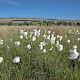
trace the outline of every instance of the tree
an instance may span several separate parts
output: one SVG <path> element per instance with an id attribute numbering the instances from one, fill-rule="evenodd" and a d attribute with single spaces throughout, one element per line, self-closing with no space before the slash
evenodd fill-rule
<path id="1" fill-rule="evenodd" d="M 77 26 L 80 26 L 80 22 L 79 23 L 78 21 Z"/>
<path id="2" fill-rule="evenodd" d="M 6 25 L 11 26 L 12 24 L 12 22 L 11 21 Z"/>

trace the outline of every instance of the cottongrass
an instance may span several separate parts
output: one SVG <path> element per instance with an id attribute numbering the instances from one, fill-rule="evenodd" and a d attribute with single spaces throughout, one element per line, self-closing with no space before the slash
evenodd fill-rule
<path id="1" fill-rule="evenodd" d="M 29 43 L 26 47 L 26 48 L 31 49 L 31 45 Z"/>
<path id="2" fill-rule="evenodd" d="M 20 61 L 20 57 L 16 56 L 13 60 L 14 63 L 19 63 Z"/>
<path id="3" fill-rule="evenodd" d="M 2 63 L 3 59 L 3 57 L 0 57 L 0 63 Z"/>
<path id="4" fill-rule="evenodd" d="M 16 45 L 14 46 L 19 46 L 20 45 L 20 41 L 16 41 L 14 44 Z"/>
<path id="5" fill-rule="evenodd" d="M 69 79 L 70 80 L 79 80 L 80 68 L 79 70 L 80 64 L 80 52 L 79 48 L 80 48 L 78 39 L 76 40 L 80 35 L 78 34 L 79 30 L 75 36 L 74 34 L 76 33 L 72 30 L 69 34 L 68 30 L 66 31 L 66 35 L 60 27 L 60 29 L 57 29 L 57 31 L 51 28 L 51 31 L 50 30 L 46 28 L 45 30 L 40 29 L 30 30 L 31 31 L 21 28 L 22 32 L 17 32 L 20 30 L 13 31 L 15 33 L 10 32 L 7 36 L 7 33 L 6 36 L 0 38 L 5 41 L 4 42 L 0 47 L 0 55 L 5 59 L 1 60 L 0 68 L 1 74 L 0 73 L 1 77 L 0 75 L 1 80 L 35 80 L 65 80 Z M 31 41 L 33 37 L 36 37 L 36 40 Z M 24 38 L 20 39 L 20 34 L 21 36 L 22 34 Z M 54 44 L 51 44 L 50 40 L 54 41 Z M 20 44 L 20 45 L 17 42 L 15 46 L 15 41 L 18 42 L 19 40 Z M 26 36 L 25 34 L 24 36 L 23 33 L 23 32 L 27 32 Z M 65 41 L 70 40 L 70 42 L 69 44 Z M 59 37 L 57 39 L 57 34 L 59 34 Z M 61 40 L 60 41 L 60 36 L 62 36 Z M 8 52 L 8 50 L 10 46 L 10 50 Z M 74 46 L 77 45 L 77 48 Z M 49 33 L 46 32 L 50 31 Z M 64 36 L 67 35 L 67 37 Z M 12 39 L 12 41 L 9 40 Z M 17 46 L 19 46 L 20 47 L 16 47 Z M 27 40 L 26 38 L 27 36 Z M 7 46 L 7 50 L 6 48 Z M 61 32 L 60 30 L 61 29 Z M 65 33 L 65 30 L 64 31 Z M 30 53 L 32 54 L 29 54 Z"/>

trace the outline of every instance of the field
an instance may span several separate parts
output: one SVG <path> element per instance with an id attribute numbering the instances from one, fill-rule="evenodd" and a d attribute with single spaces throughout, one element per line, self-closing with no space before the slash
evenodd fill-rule
<path id="1" fill-rule="evenodd" d="M 79 27 L 65 26 L 52 26 L 48 27 L 44 26 L 45 27 L 41 26 L 40 27 L 38 26 L 0 26 L 0 57 L 4 58 L 3 59 L 2 62 L 0 59 L 0 80 L 80 80 L 80 59 L 79 61 L 80 54 L 79 56 L 80 50 L 80 29 Z M 77 47 L 73 53 L 73 54 L 77 54 L 78 53 L 77 57 L 75 59 L 75 55 L 74 57 L 70 55 L 71 53 L 70 49 L 74 49 L 72 48 L 76 46 L 78 46 Z M 14 61 L 14 59 L 16 56 L 20 58 L 20 61 L 18 62 Z M 59 46 L 60 43 L 63 47 L 61 49 Z M 70 59 L 71 56 L 71 58 L 73 57 L 73 59 Z M 51 38 L 52 36 L 52 40 Z M 58 43 L 59 41 L 59 45 Z"/>

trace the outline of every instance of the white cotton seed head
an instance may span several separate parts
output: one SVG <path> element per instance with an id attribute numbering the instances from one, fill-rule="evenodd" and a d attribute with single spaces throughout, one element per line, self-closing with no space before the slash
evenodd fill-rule
<path id="1" fill-rule="evenodd" d="M 48 31 L 47 34 L 50 34 L 51 32 L 52 31 Z"/>
<path id="2" fill-rule="evenodd" d="M 3 40 L 0 40 L 0 45 L 4 44 L 3 43 Z"/>
<path id="3" fill-rule="evenodd" d="M 57 51 L 62 51 L 63 49 L 63 45 L 59 44 L 57 48 L 59 50 Z"/>
<path id="4" fill-rule="evenodd" d="M 45 53 L 46 53 L 46 49 L 43 49 L 42 52 Z"/>
<path id="5" fill-rule="evenodd" d="M 20 61 L 20 57 L 15 57 L 13 60 L 14 63 L 19 63 Z"/>
<path id="6" fill-rule="evenodd" d="M 72 30 L 69 30 L 69 33 L 72 33 Z"/>
<path id="7" fill-rule="evenodd" d="M 42 46 L 45 46 L 47 43 L 43 41 L 44 42 L 40 42 L 41 47 Z"/>
<path id="8" fill-rule="evenodd" d="M 20 34 L 23 34 L 24 30 L 20 30 Z"/>
<path id="9" fill-rule="evenodd" d="M 70 43 L 70 40 L 67 40 L 67 43 Z"/>
<path id="10" fill-rule="evenodd" d="M 13 39 L 10 39 L 11 42 Z"/>
<path id="11" fill-rule="evenodd" d="M 79 36 L 76 40 L 80 41 L 80 40 Z"/>
<path id="12" fill-rule="evenodd" d="M 30 49 L 31 49 L 31 45 L 27 45 L 27 48 Z"/>
<path id="13" fill-rule="evenodd" d="M 52 47 L 48 50 L 50 51 L 54 48 Z"/>
<path id="14" fill-rule="evenodd" d="M 45 34 L 43 34 L 43 37 L 46 38 L 48 36 Z"/>
<path id="15" fill-rule="evenodd" d="M 46 38 L 47 39 L 49 40 L 50 39 L 50 35 L 47 35 Z"/>
<path id="16" fill-rule="evenodd" d="M 28 39 L 27 35 L 26 38 L 27 39 Z"/>
<path id="17" fill-rule="evenodd" d="M 75 53 L 71 53 L 69 57 L 68 58 L 72 60 L 75 59 L 77 59 L 79 55 L 79 53 L 77 52 Z"/>
<path id="18" fill-rule="evenodd" d="M 37 36 L 37 32 L 34 32 L 34 36 Z"/>
<path id="19" fill-rule="evenodd" d="M 74 44 L 73 49 L 76 49 L 78 47 L 75 45 Z"/>
<path id="20" fill-rule="evenodd" d="M 61 36 L 59 36 L 60 41 L 61 41 L 63 37 Z"/>
<path id="21" fill-rule="evenodd" d="M 19 46 L 20 45 L 20 41 L 16 41 L 14 44 L 16 45 L 14 46 Z"/>
<path id="22" fill-rule="evenodd" d="M 52 45 L 53 44 L 55 43 L 55 40 L 52 40 L 50 41 Z"/>
<path id="23" fill-rule="evenodd" d="M 7 49 L 9 52 L 10 48 L 7 44 Z"/>
<path id="24" fill-rule="evenodd" d="M 0 57 L 0 63 L 2 63 L 3 59 L 3 57 Z"/>
<path id="25" fill-rule="evenodd" d="M 20 45 L 20 41 L 16 41 L 15 44 L 15 46 L 19 46 Z"/>
<path id="26" fill-rule="evenodd" d="M 59 41 L 56 41 L 56 47 L 58 47 L 59 43 Z"/>
<path id="27" fill-rule="evenodd" d="M 80 34 L 80 32 L 77 33 Z"/>
<path id="28" fill-rule="evenodd" d="M 57 38 L 59 38 L 59 35 L 57 35 Z"/>
<path id="29" fill-rule="evenodd" d="M 65 38 L 67 38 L 67 35 L 65 35 Z"/>
<path id="30" fill-rule="evenodd" d="M 39 34 L 41 30 L 39 28 L 38 30 Z"/>
<path id="31" fill-rule="evenodd" d="M 23 39 L 23 35 L 20 35 L 20 39 Z"/>
<path id="32" fill-rule="evenodd" d="M 43 48 L 43 46 L 39 46 L 40 48 L 41 51 Z"/>
<path id="33" fill-rule="evenodd" d="M 23 32 L 23 35 L 26 36 L 27 36 L 28 33 L 27 32 Z"/>
<path id="34" fill-rule="evenodd" d="M 40 35 L 40 32 L 37 32 L 37 37 L 41 36 Z"/>
<path id="35" fill-rule="evenodd" d="M 35 41 L 36 39 L 36 37 L 34 35 L 32 38 L 32 41 Z"/>
<path id="36" fill-rule="evenodd" d="M 77 51 L 77 49 L 70 49 L 69 52 L 72 53 L 76 53 Z"/>

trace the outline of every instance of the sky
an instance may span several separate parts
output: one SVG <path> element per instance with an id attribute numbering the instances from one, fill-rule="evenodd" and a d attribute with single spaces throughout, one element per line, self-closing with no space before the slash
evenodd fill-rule
<path id="1" fill-rule="evenodd" d="M 26 17 L 31 18 L 38 18 L 53 19 L 60 19 L 75 20 L 80 20 L 80 0 L 0 0 L 0 18 L 16 17 L 23 18 L 28 18 Z"/>

